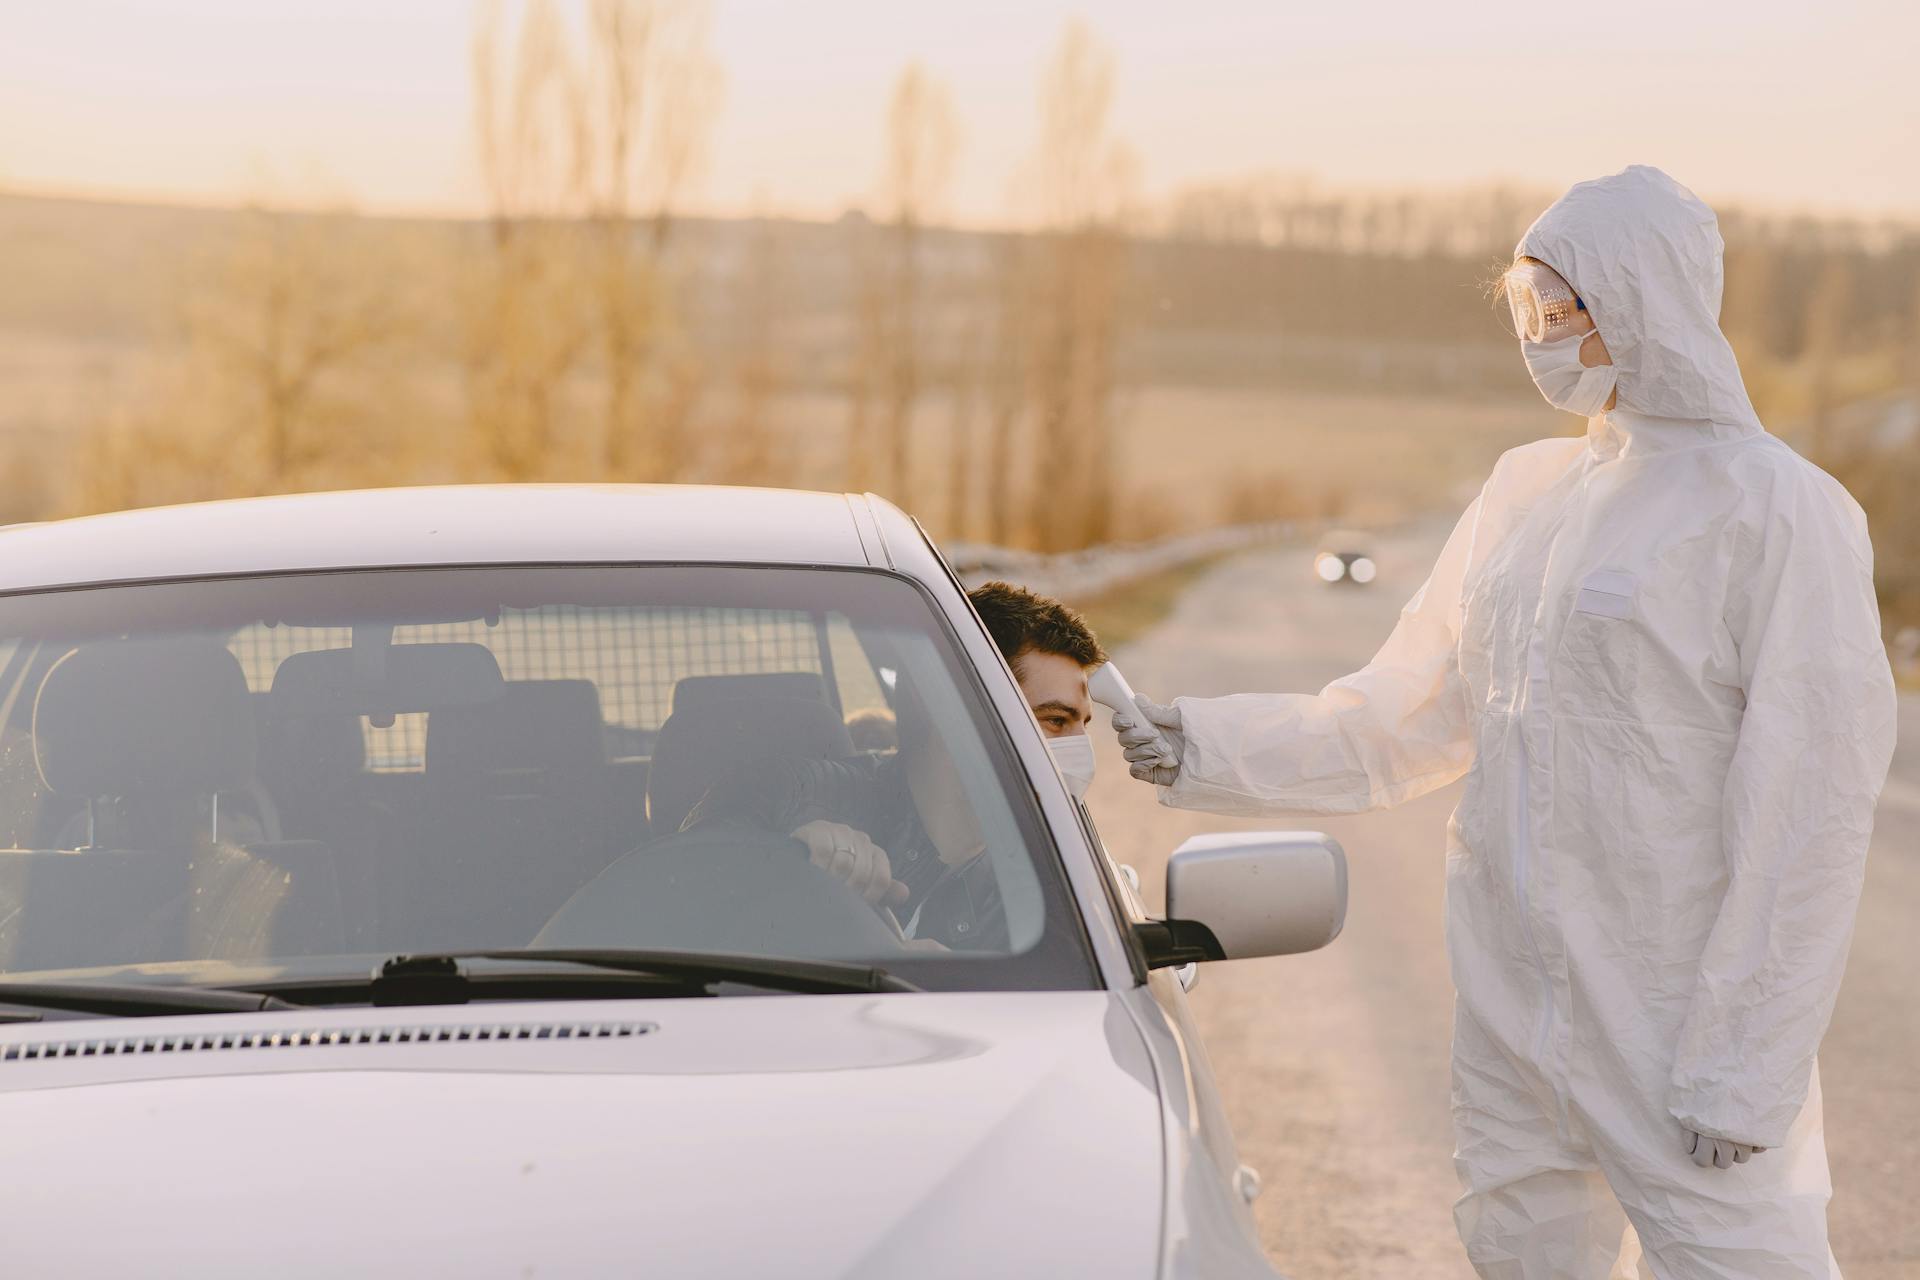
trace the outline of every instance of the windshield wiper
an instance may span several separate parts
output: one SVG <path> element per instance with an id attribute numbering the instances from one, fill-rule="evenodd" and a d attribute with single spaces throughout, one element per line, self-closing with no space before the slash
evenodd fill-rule
<path id="1" fill-rule="evenodd" d="M 245 1012 L 295 1008 L 293 1004 L 268 993 L 208 987 L 182 987 L 80 982 L 0 982 L 0 1004 L 120 1017 L 160 1016 L 212 1012 Z"/>
<path id="2" fill-rule="evenodd" d="M 248 984 L 248 990 L 280 994 L 302 1004 L 369 1002 L 375 1006 L 457 1004 L 489 999 L 538 999 L 627 998 L 709 992 L 718 984 L 735 984 L 800 994 L 911 992 L 921 989 L 877 967 L 830 961 L 789 959 L 720 953 L 616 949 L 510 949 L 404 954 L 391 957 L 365 978 L 324 977 Z M 474 968 L 462 963 L 478 960 L 513 966 Z"/>

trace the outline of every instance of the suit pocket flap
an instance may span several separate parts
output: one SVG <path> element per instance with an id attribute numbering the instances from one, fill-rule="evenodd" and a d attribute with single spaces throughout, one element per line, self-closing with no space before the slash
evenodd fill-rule
<path id="1" fill-rule="evenodd" d="M 1637 585 L 1633 575 L 1622 572 L 1602 570 L 1589 573 L 1583 581 L 1576 600 L 1576 608 L 1582 612 L 1617 619 L 1631 618 L 1633 598 Z"/>

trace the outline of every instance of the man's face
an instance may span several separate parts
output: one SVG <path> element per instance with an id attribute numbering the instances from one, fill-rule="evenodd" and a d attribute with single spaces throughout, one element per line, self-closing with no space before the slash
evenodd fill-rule
<path id="1" fill-rule="evenodd" d="M 1013 666 L 1022 690 L 1034 715 L 1048 737 L 1061 737 L 1084 734 L 1093 714 L 1086 670 L 1070 657 L 1059 654 L 1030 650 L 1020 655 Z"/>

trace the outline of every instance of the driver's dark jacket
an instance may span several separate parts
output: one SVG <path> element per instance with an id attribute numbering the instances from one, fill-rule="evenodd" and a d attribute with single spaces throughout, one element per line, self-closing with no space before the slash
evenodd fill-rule
<path id="1" fill-rule="evenodd" d="M 955 949 L 1007 949 L 1008 939 L 997 880 L 989 857 L 982 855 L 955 869 L 943 863 L 915 808 L 898 758 L 836 759 L 809 757 L 750 761 L 731 770 L 691 812 L 682 830 L 719 818 L 743 819 L 783 835 L 811 821 L 836 822 L 863 832 L 888 855 L 893 877 L 909 887 L 909 900 L 894 910 L 900 919 L 912 922 L 912 936 L 932 939 Z"/>

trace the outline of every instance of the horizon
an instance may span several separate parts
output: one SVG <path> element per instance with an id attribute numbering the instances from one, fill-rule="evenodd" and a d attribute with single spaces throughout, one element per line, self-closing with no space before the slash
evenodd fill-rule
<path id="1" fill-rule="evenodd" d="M 350 217 L 381 221 L 481 225 L 492 216 L 485 210 L 445 210 L 367 207 L 350 202 L 333 204 L 256 198 L 228 202 L 217 196 L 197 197 L 191 193 L 39 188 L 8 182 L 0 175 L 0 198 L 156 211 L 215 215 L 257 212 L 298 217 Z M 1732 215 L 1775 223 L 1803 219 L 1824 226 L 1896 235 L 1920 231 L 1920 213 L 1778 208 L 1702 197 L 1722 220 Z M 872 208 L 851 204 L 837 211 L 677 208 L 673 215 L 676 222 L 744 223 L 762 221 L 829 227 L 852 215 L 881 220 Z M 1498 192 L 1526 191 L 1520 184 L 1492 182 L 1468 186 L 1407 188 L 1331 187 L 1305 179 L 1309 191 L 1323 197 L 1363 199 L 1393 196 L 1440 201 L 1451 197 Z M 926 223 L 926 230 L 973 235 L 1035 235 L 1041 228 L 1010 222 L 971 223 L 957 219 Z M 1132 238 L 1173 240 L 1198 238 L 1152 220 L 1128 228 Z M 586 212 L 520 216 L 522 220 L 585 221 L 592 216 Z M 635 212 L 630 220 L 642 224 L 649 215 Z M 1542 207 L 1556 197 L 1541 190 Z"/>

